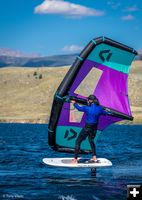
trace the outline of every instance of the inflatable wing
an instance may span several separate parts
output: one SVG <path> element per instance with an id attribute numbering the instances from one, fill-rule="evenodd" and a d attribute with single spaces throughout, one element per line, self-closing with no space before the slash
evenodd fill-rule
<path id="1" fill-rule="evenodd" d="M 98 133 L 105 129 L 105 128 L 111 124 L 125 119 L 130 120 L 134 120 L 131 113 L 128 95 L 128 75 L 130 70 L 130 66 L 137 52 L 133 49 L 129 47 L 105 37 L 100 37 L 94 39 L 85 47 L 81 53 L 76 59 L 58 88 L 55 94 L 52 107 L 48 129 L 48 143 L 54 150 L 66 152 L 70 152 L 74 150 L 75 146 L 75 142 L 78 135 L 85 123 L 85 114 L 74 109 L 71 103 L 66 98 L 72 96 L 81 100 L 85 101 L 87 96 L 93 94 L 99 99 L 100 105 L 111 110 L 113 114 L 112 116 L 101 116 L 99 120 L 98 129 Z M 81 149 L 83 153 L 91 150 L 87 139 L 82 142 Z"/>

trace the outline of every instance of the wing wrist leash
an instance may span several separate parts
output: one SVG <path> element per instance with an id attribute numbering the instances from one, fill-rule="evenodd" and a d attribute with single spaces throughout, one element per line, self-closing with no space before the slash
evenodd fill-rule
<path id="1" fill-rule="evenodd" d="M 90 41 L 88 45 L 83 49 L 79 56 L 77 56 L 74 62 L 59 86 L 54 96 L 50 117 L 48 128 L 48 143 L 55 151 L 72 152 L 75 147 L 75 142 L 78 135 L 80 131 L 85 124 L 85 114 L 72 109 L 70 101 L 75 100 L 79 103 L 85 105 L 87 101 L 86 97 L 91 94 L 94 94 L 99 100 L 100 104 L 104 109 L 108 108 L 112 114 L 110 115 L 100 117 L 98 125 L 98 134 L 111 124 L 123 120 L 133 120 L 129 102 L 128 91 L 128 77 L 130 69 L 131 64 L 133 60 L 137 53 L 134 49 L 108 38 L 104 37 L 99 37 Z M 90 148 L 89 144 L 87 140 L 84 140 L 81 146 L 81 153 L 90 152 Z"/>

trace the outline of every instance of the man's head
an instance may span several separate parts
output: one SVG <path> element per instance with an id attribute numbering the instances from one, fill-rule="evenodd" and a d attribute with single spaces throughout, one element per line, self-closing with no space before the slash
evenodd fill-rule
<path id="1" fill-rule="evenodd" d="M 88 104 L 90 105 L 94 103 L 94 104 L 99 105 L 99 102 L 96 96 L 94 95 L 89 95 L 88 98 Z"/>

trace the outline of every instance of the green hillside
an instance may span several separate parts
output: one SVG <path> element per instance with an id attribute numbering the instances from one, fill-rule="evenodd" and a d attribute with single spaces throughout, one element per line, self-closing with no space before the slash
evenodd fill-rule
<path id="1" fill-rule="evenodd" d="M 69 68 L 70 67 L 46 68 L 25 68 L 10 67 L 6 68 L 1 68 L 0 71 L 0 122 L 19 122 L 48 123 L 52 101 L 53 95 L 61 81 L 65 75 Z M 129 92 L 132 109 L 135 119 L 132 123 L 142 123 L 142 94 L 140 91 L 142 87 L 142 61 L 135 61 L 132 66 L 132 69 L 129 78 Z"/>

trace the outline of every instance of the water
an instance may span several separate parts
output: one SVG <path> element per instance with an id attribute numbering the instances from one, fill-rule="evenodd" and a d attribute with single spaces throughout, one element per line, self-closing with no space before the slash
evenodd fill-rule
<path id="1" fill-rule="evenodd" d="M 131 126 L 125 125 L 114 125 L 109 128 L 99 137 L 97 147 L 97 153 L 99 157 L 104 157 L 110 159 L 114 163 L 112 167 L 101 168 L 97 170 L 97 176 L 91 174 L 89 169 L 79 169 L 57 168 L 50 167 L 42 163 L 42 158 L 49 157 L 57 157 L 72 156 L 72 154 L 56 153 L 49 148 L 47 142 L 47 125 L 31 124 L 0 124 L 0 199 L 23 199 L 30 200 L 34 199 L 36 200 L 40 199 L 53 200 L 59 199 L 64 200 L 112 200 L 110 199 L 119 200 L 125 200 L 127 196 L 127 184 L 140 184 L 142 181 L 141 149 L 142 139 L 141 134 L 142 130 L 142 126 L 138 125 Z"/>

